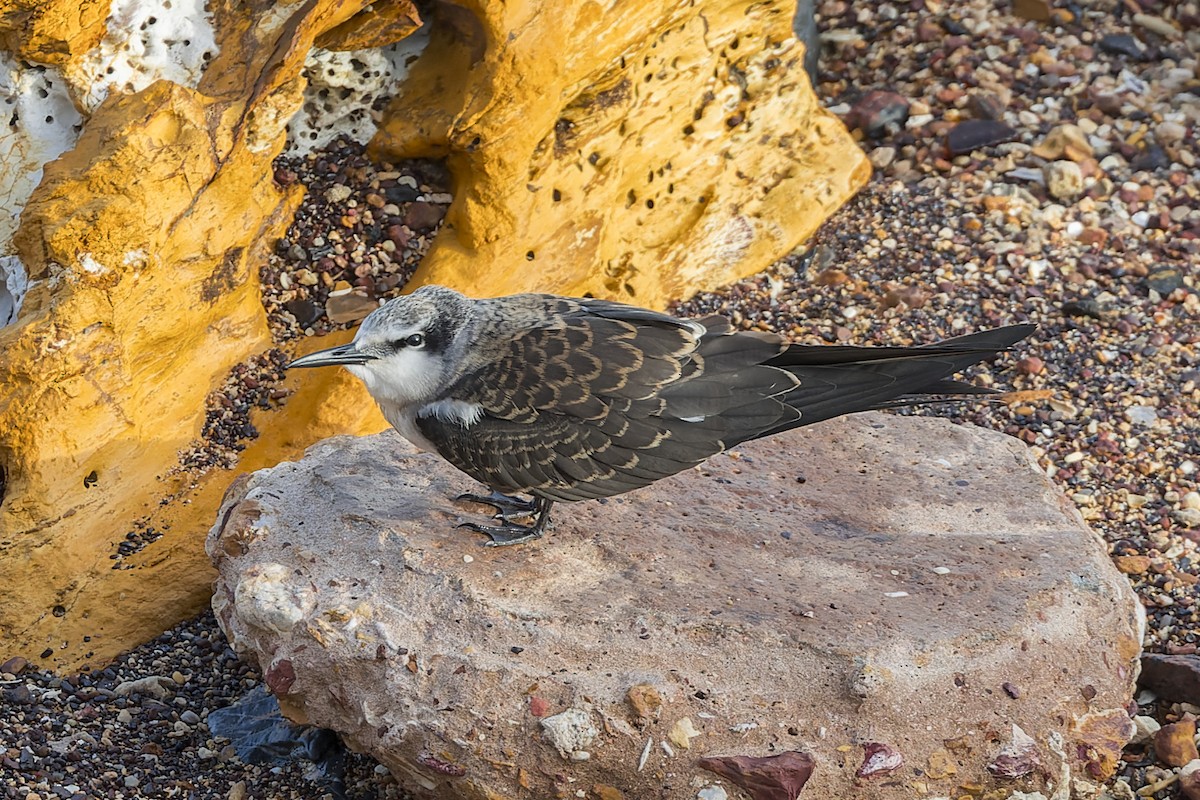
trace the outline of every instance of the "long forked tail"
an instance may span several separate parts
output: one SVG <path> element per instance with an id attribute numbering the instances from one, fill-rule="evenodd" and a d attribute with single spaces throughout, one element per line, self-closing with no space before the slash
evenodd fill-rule
<path id="1" fill-rule="evenodd" d="M 1021 324 L 960 336 L 929 345 L 906 347 L 883 347 L 792 345 L 766 364 L 788 370 L 800 380 L 799 385 L 780 398 L 800 412 L 800 419 L 762 434 L 767 435 L 845 414 L 874 409 L 917 404 L 958 396 L 995 394 L 993 390 L 954 380 L 950 376 L 996 353 L 1007 349 L 1037 330 L 1035 325 Z"/>

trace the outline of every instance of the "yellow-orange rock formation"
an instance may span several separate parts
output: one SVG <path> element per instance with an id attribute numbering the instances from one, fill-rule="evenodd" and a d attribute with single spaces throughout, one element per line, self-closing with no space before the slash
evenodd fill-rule
<path id="1" fill-rule="evenodd" d="M 444 228 L 415 280 L 467 287 L 484 296 L 533 289 L 611 297 L 660 308 L 670 299 L 724 283 L 762 268 L 799 243 L 866 180 L 870 167 L 839 121 L 820 107 L 803 70 L 804 50 L 791 35 L 793 0 L 618 4 L 580 0 L 551 4 L 535 2 L 495 3 L 472 1 L 440 6 L 433 37 L 371 146 L 389 157 L 447 154 L 458 187 Z"/>
<path id="2" fill-rule="evenodd" d="M 284 146 L 285 126 L 302 102 L 304 61 L 316 41 L 329 48 L 391 42 L 419 18 L 408 2 L 305 2 L 240 4 L 209 2 L 217 51 L 195 87 L 160 81 L 134 93 L 111 95 L 89 116 L 75 148 L 50 165 L 23 212 L 14 245 L 33 282 L 18 319 L 0 333 L 0 639 L 4 651 L 62 671 L 99 664 L 205 605 L 212 576 L 201 543 L 233 473 L 219 470 L 200 475 L 179 472 L 179 454 L 202 429 L 206 397 L 234 364 L 271 346 L 259 297 L 258 268 L 300 199 L 273 184 L 271 162 Z M 838 122 L 818 107 L 801 67 L 802 51 L 790 38 L 791 3 L 701 0 L 691 5 L 633 4 L 630 8 L 573 0 L 551 5 L 524 2 L 439 4 L 431 41 L 386 116 L 374 150 L 391 155 L 445 154 L 456 176 L 451 225 L 418 276 L 479 295 L 533 289 L 604 295 L 652 305 L 746 274 L 785 254 L 866 179 L 866 162 Z M 261 436 L 242 453 L 239 470 L 269 465 L 332 433 L 378 431 L 384 424 L 355 381 L 311 372 L 282 411 L 255 417 Z M 78 86 L 81 61 L 103 36 L 107 2 L 0 3 L 0 43 L 19 57 L 56 65 Z M 153 528 L 163 536 L 113 569 L 115 550 L 135 524 Z M 305 350 L 333 343 L 306 340 Z"/>
<path id="3" fill-rule="evenodd" d="M 306 4 L 295 16 L 235 27 L 245 15 L 228 15 L 222 51 L 195 90 L 160 80 L 141 92 L 110 97 L 90 118 L 74 150 L 46 166 L 43 181 L 25 207 L 14 243 L 34 282 L 16 324 L 0 329 L 0 452 L 6 481 L 0 509 L 0 637 L 6 649 L 63 670 L 99 663 L 204 607 L 211 577 L 200 543 L 231 474 L 175 475 L 180 451 L 196 438 L 204 418 L 206 396 L 232 365 L 271 345 L 258 289 L 257 270 L 270 244 L 285 228 L 300 194 L 282 195 L 272 181 L 271 161 L 284 145 L 284 126 L 301 101 L 298 75 L 314 37 L 356 11 L 331 2 Z M 263 437 L 246 453 L 245 465 L 272 463 L 312 442 L 274 428 L 283 418 L 265 420 Z M 111 557 L 136 523 L 163 533 L 162 538 L 114 571 Z M 377 429 L 367 404 L 349 404 L 363 411 L 338 428 Z M 303 399 L 292 410 L 296 420 L 318 412 Z"/>
<path id="4" fill-rule="evenodd" d="M 0 48 L 31 62 L 59 66 L 70 62 L 97 45 L 105 33 L 105 19 L 112 3 L 107 0 L 74 0 L 70 2 L 38 0 L 4 0 L 0 5 Z"/>

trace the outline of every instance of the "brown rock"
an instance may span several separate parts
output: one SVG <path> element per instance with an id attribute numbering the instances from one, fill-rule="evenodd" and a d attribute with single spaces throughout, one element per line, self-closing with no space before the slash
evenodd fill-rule
<path id="1" fill-rule="evenodd" d="M 1045 368 L 1043 360 L 1036 356 L 1027 356 L 1017 361 L 1016 368 L 1020 374 L 1031 375 L 1041 374 Z"/>
<path id="2" fill-rule="evenodd" d="M 592 788 L 592 793 L 596 800 L 625 800 L 625 794 L 615 787 L 605 784 L 595 784 Z"/>
<path id="3" fill-rule="evenodd" d="M 29 662 L 24 658 L 20 656 L 13 656 L 0 664 L 0 672 L 18 675 L 28 666 Z"/>
<path id="4" fill-rule="evenodd" d="M 1122 573 L 1134 575 L 1143 574 L 1149 570 L 1151 561 L 1149 557 L 1144 555 L 1123 555 L 1113 557 L 1114 564 Z"/>
<path id="5" fill-rule="evenodd" d="M 845 271 L 835 268 L 829 268 L 821 271 L 816 277 L 815 281 L 817 285 L 826 286 L 834 286 L 847 283 L 850 279 L 849 275 Z"/>
<path id="6" fill-rule="evenodd" d="M 882 135 L 888 125 L 902 125 L 909 116 L 909 99 L 898 93 L 884 90 L 874 90 L 869 92 L 853 105 L 844 118 L 846 125 L 852 129 L 861 129 L 868 137 L 876 137 Z"/>
<path id="7" fill-rule="evenodd" d="M 1093 156 L 1093 149 L 1087 139 L 1086 135 L 1078 126 L 1071 124 L 1062 124 L 1052 129 L 1041 142 L 1032 149 L 1033 154 L 1049 161 L 1053 161 L 1065 158 L 1078 163 Z"/>
<path id="8" fill-rule="evenodd" d="M 1147 654 L 1141 657 L 1141 671 L 1138 684 L 1154 692 L 1160 697 L 1170 702 L 1185 702 L 1200 706 L 1200 655 L 1175 655 Z"/>
<path id="9" fill-rule="evenodd" d="M 360 321 L 372 311 L 380 306 L 378 301 L 351 289 L 329 294 L 326 304 L 326 314 L 331 321 L 337 323 L 347 323 Z"/>
<path id="10" fill-rule="evenodd" d="M 1155 754 L 1159 760 L 1170 766 L 1181 767 L 1200 757 L 1195 741 L 1196 731 L 1196 723 L 1194 718 L 1186 717 L 1180 721 L 1164 725 L 1153 736 Z"/>
<path id="11" fill-rule="evenodd" d="M 1050 21 L 1052 8 L 1049 0 L 1014 0 L 1012 9 L 1015 16 L 1025 19 L 1041 22 Z"/>
<path id="12" fill-rule="evenodd" d="M 967 109 L 975 118 L 983 120 L 1002 120 L 1005 109 L 1005 103 L 992 92 L 972 91 L 968 98 Z"/>
<path id="13" fill-rule="evenodd" d="M 702 758 L 696 763 L 702 768 L 718 774 L 743 789 L 754 800 L 795 800 L 813 774 L 815 763 L 811 756 L 803 752 L 786 751 L 779 754 L 761 757 L 741 756 L 716 756 Z"/>
<path id="14" fill-rule="evenodd" d="M 405 226 L 414 231 L 428 231 L 441 222 L 446 213 L 445 208 L 439 205 L 422 201 L 412 202 L 405 214 L 403 221 Z"/>
<path id="15" fill-rule="evenodd" d="M 263 667 L 288 659 L 297 677 L 284 701 L 289 712 L 340 732 L 356 750 L 375 754 L 402 780 L 445 798 L 471 797 L 468 787 L 514 797 L 521 777 L 491 766 L 520 751 L 528 797 L 553 796 L 553 775 L 568 775 L 576 786 L 615 785 L 629 797 L 693 800 L 714 768 L 756 797 L 780 797 L 802 785 L 814 797 L 864 796 L 853 784 L 856 768 L 838 748 L 870 729 L 883 768 L 901 751 L 906 765 L 935 764 L 949 782 L 1035 791 L 1060 774 L 1059 753 L 1099 752 L 1098 766 L 1121 731 L 1139 647 L 1136 599 L 1104 551 L 1015 439 L 938 420 L 863 414 L 756 443 L 612 502 L 562 505 L 545 539 L 517 548 L 490 548 L 451 526 L 480 512 L 447 499 L 473 486 L 436 457 L 413 452 L 397 435 L 334 439 L 312 448 L 304 460 L 257 473 L 231 493 L 207 544 L 219 571 L 213 606 L 236 651 Z M 1003 783 L 984 768 L 999 753 L 989 728 L 961 721 L 1019 717 L 1041 768 L 1014 761 Z M 888 777 L 863 779 L 877 800 L 912 798 L 901 768 Z M 456 778 L 421 765 L 420 753 L 433 751 L 465 772 Z M 559 713 L 535 718 L 528 699 L 532 685 Z M 768 762 L 783 728 L 795 753 Z M 482 737 L 467 737 L 485 719 L 509 720 Z M 1020 685 L 1019 698 L 978 688 Z M 962 749 L 961 764 L 944 754 L 950 740 Z M 821 719 L 824 736 L 798 720 Z M 1004 548 L 979 548 L 983 540 L 1005 542 Z M 1014 759 L 1027 754 L 1014 737 Z M 642 731 L 628 724 L 632 707 Z M 668 789 L 658 776 L 676 775 Z"/>
<path id="16" fill-rule="evenodd" d="M 661 309 L 670 299 L 719 286 L 763 268 L 794 248 L 869 178 L 870 165 L 840 121 L 821 106 L 804 71 L 804 49 L 793 36 L 794 0 L 631 4 L 619 13 L 604 13 L 590 0 L 563 0 L 548 14 L 527 3 L 448 4 L 443 26 L 412 66 L 403 90 L 383 113 L 383 124 L 370 150 L 387 161 L 408 157 L 447 157 L 456 188 L 447 223 L 415 274 L 414 285 L 439 282 L 482 297 L 529 290 L 596 295 Z"/>
<path id="17" fill-rule="evenodd" d="M 627 694 L 627 698 L 637 717 L 643 723 L 657 719 L 663 704 L 663 698 L 656 688 L 647 684 L 639 684 L 630 688 Z"/>

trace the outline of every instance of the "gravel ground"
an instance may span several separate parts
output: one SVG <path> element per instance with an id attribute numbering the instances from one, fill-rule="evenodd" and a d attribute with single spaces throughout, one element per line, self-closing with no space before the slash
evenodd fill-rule
<path id="1" fill-rule="evenodd" d="M 728 313 L 744 327 L 781 330 L 798 339 L 882 343 L 926 341 L 987 326 L 1030 320 L 1041 327 L 1033 338 L 980 372 L 979 380 L 1015 390 L 1004 402 L 917 410 L 992 427 L 1023 439 L 1104 539 L 1148 611 L 1147 651 L 1192 656 L 1200 643 L 1200 612 L 1195 601 L 1200 541 L 1200 280 L 1200 176 L 1195 155 L 1200 119 L 1200 3 L 1129 0 L 1073 4 L 1019 0 L 1017 17 L 1006 0 L 857 3 L 829 0 L 819 5 L 825 50 L 819 92 L 856 129 L 878 170 L 869 187 L 823 227 L 809 247 L 751 279 L 677 305 L 679 314 Z M 104 671 L 63 680 L 10 661 L 0 665 L 0 798 L 319 798 L 329 787 L 306 779 L 301 762 L 273 767 L 246 765 L 204 724 L 209 712 L 228 704 L 260 680 L 229 649 L 209 613 L 132 652 Z M 351 325 L 379 300 L 398 293 L 435 233 L 449 199 L 445 172 L 437 164 L 371 164 L 357 144 L 341 141 L 310 157 L 279 159 L 276 180 L 310 187 L 296 222 L 262 271 L 268 315 L 278 342 Z M 245 409 L 276 404 L 279 356 L 272 352 L 237 372 L 210 404 L 210 425 L 182 468 L 228 468 L 244 439 L 254 435 Z M 1189 705 L 1161 701 L 1145 690 L 1138 696 L 1142 740 L 1128 748 L 1109 796 L 1181 797 L 1177 762 L 1157 724 L 1187 739 Z M 402 798 L 390 776 L 363 757 L 352 757 L 345 782 L 348 798 Z"/>

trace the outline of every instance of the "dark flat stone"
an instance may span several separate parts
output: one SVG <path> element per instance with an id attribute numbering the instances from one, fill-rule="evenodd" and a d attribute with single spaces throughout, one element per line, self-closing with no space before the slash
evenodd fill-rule
<path id="1" fill-rule="evenodd" d="M 959 155 L 969 153 L 977 149 L 1010 141 L 1016 138 L 1018 132 L 1013 128 L 999 121 L 988 119 L 962 121 L 950 130 L 946 138 L 946 145 L 951 155 Z"/>

